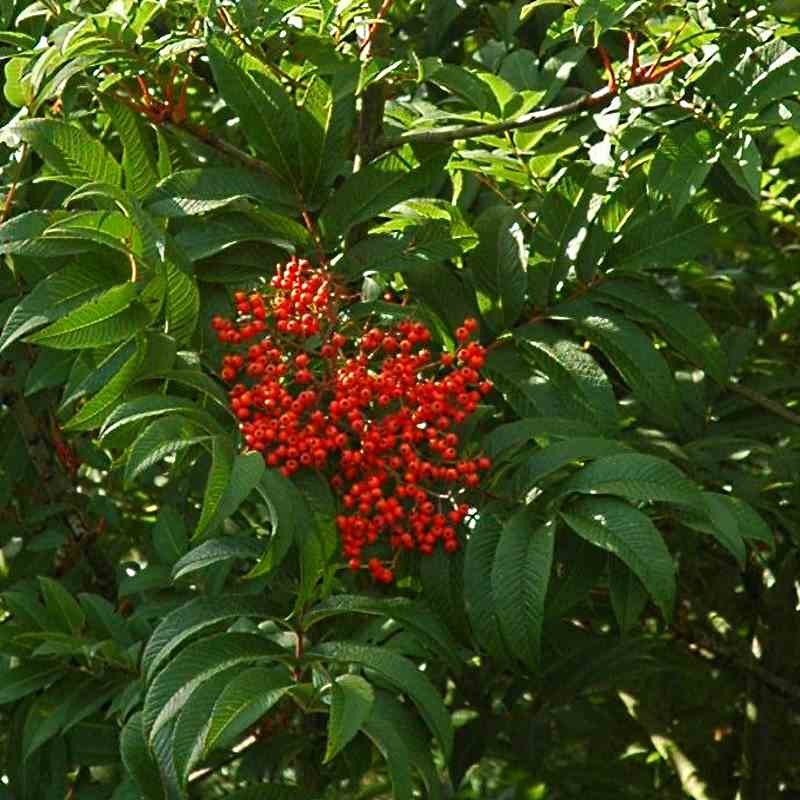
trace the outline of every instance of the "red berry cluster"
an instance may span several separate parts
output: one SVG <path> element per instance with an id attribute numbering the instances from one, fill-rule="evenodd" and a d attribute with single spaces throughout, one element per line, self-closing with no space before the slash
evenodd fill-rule
<path id="1" fill-rule="evenodd" d="M 430 348 L 432 336 L 425 324 L 407 319 L 385 327 L 359 328 L 356 322 L 337 318 L 343 294 L 326 272 L 312 268 L 308 261 L 293 259 L 272 279 L 272 291 L 235 294 L 236 321 L 216 317 L 212 322 L 220 341 L 242 346 L 244 352 L 225 355 L 221 375 L 232 387 L 228 395 L 248 448 L 263 453 L 266 463 L 289 476 L 304 467 L 324 471 L 343 506 L 336 520 L 344 553 L 352 570 L 359 570 L 364 549 L 386 539 L 393 550 L 416 550 L 429 555 L 439 541 L 448 553 L 458 549 L 457 527 L 470 508 L 458 495 L 480 484 L 480 473 L 491 467 L 488 457 L 460 458 L 458 426 L 475 411 L 481 399 L 493 387 L 480 376 L 486 349 L 471 339 L 479 325 L 470 318 L 456 332 L 457 352 L 435 355 Z M 376 581 L 392 582 L 393 572 L 374 556 L 367 565 Z"/>

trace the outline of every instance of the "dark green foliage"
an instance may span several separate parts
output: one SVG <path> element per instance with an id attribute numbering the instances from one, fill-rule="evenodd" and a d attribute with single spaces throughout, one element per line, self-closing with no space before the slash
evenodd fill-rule
<path id="1" fill-rule="evenodd" d="M 767 798 L 800 795 L 800 615 L 797 610 L 800 534 L 800 287 L 796 269 L 800 230 L 800 32 L 797 3 L 665 2 L 626 0 L 292 2 L 20 0 L 0 3 L 4 87 L 0 136 L 0 694 L 0 800 L 290 800 L 601 798 Z M 398 557 L 395 584 L 383 587 L 346 568 L 336 540 L 337 499 L 322 475 L 308 470 L 288 479 L 245 449 L 218 370 L 223 353 L 209 322 L 229 310 L 233 291 L 262 285 L 292 253 L 329 266 L 352 297 L 347 323 L 414 317 L 429 325 L 436 349 L 453 349 L 453 328 L 475 316 L 494 387 L 461 432 L 466 452 L 491 456 L 492 470 L 460 499 L 471 507 L 457 553 Z M 614 64 L 616 88 L 605 89 L 604 55 Z"/>

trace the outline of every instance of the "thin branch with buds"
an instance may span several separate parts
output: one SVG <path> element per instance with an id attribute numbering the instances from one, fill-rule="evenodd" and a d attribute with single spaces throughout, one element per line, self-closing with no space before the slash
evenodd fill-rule
<path id="1" fill-rule="evenodd" d="M 520 129 L 562 118 L 576 115 L 588 110 L 602 108 L 612 100 L 616 93 L 607 86 L 574 101 L 528 113 L 514 119 L 480 125 L 450 126 L 427 130 L 411 130 L 395 136 L 385 138 L 378 142 L 376 149 L 379 154 L 409 144 L 428 144 L 447 143 L 462 139 L 468 139 L 503 133 Z"/>

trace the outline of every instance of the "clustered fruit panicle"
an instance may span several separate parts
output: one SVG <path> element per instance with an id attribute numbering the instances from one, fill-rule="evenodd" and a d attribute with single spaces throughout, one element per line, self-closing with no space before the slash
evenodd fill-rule
<path id="1" fill-rule="evenodd" d="M 263 454 L 267 466 L 279 468 L 288 477 L 304 467 L 324 473 L 342 506 L 336 520 L 344 555 L 353 571 L 360 569 L 366 548 L 386 540 L 392 549 L 432 553 L 438 542 L 449 553 L 459 548 L 457 529 L 470 508 L 459 496 L 480 483 L 480 474 L 491 466 L 488 457 L 461 458 L 458 428 L 476 409 L 482 397 L 491 390 L 491 383 L 480 376 L 486 349 L 471 339 L 479 325 L 470 317 L 455 332 L 458 347 L 455 353 L 432 353 L 430 329 L 411 318 L 365 329 L 341 314 L 344 294 L 328 272 L 313 267 L 308 261 L 293 258 L 285 265 L 278 265 L 270 290 L 235 294 L 236 319 L 215 318 L 212 323 L 219 339 L 242 350 L 224 356 L 221 377 L 232 386 L 228 394 L 247 447 Z M 375 580 L 390 583 L 394 573 L 374 556 L 366 562 Z"/>

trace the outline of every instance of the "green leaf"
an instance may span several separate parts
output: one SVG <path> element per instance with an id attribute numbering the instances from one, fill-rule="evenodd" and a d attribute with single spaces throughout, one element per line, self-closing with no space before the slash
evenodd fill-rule
<path id="1" fill-rule="evenodd" d="M 355 101 L 351 83 L 355 76 L 356 66 L 352 65 L 348 68 L 341 64 L 333 75 L 330 89 L 319 77 L 311 80 L 303 100 L 299 120 L 301 136 L 300 147 L 303 160 L 303 195 L 307 204 L 316 208 L 320 198 L 325 196 L 325 191 L 347 167 L 348 146 L 356 118 Z"/>
<path id="2" fill-rule="evenodd" d="M 410 197 L 427 195 L 434 182 L 442 176 L 443 158 L 437 155 L 427 159 L 411 170 L 399 155 L 392 154 L 369 164 L 346 180 L 342 186 L 334 193 L 322 212 L 320 224 L 327 240 L 344 234 L 353 226 L 366 221 Z"/>
<path id="3" fill-rule="evenodd" d="M 374 693 L 370 684 L 358 675 L 344 675 L 338 677 L 331 685 L 331 705 L 329 718 L 326 751 L 323 763 L 328 763 L 348 744 L 359 731 L 371 712 L 374 700 Z"/>
<path id="4" fill-rule="evenodd" d="M 90 244 L 73 240 L 69 241 L 45 241 L 41 236 L 57 220 L 63 218 L 63 212 L 28 211 L 20 214 L 0 224 L 0 254 L 19 254 L 33 257 L 46 258 L 82 253 L 92 248 Z"/>
<path id="5" fill-rule="evenodd" d="M 63 682 L 37 698 L 28 714 L 26 721 L 23 740 L 23 759 L 28 760 L 32 754 L 57 735 L 65 735 L 70 729 L 95 712 L 111 697 L 118 692 L 118 687 L 100 684 L 91 678 Z"/>
<path id="6" fill-rule="evenodd" d="M 313 76 L 307 85 L 298 116 L 299 136 L 299 153 L 303 174 L 302 193 L 305 198 L 313 198 L 316 193 L 323 167 L 323 159 L 326 149 L 326 140 L 329 134 L 334 105 L 331 91 L 327 84 L 318 76 Z"/>
<path id="7" fill-rule="evenodd" d="M 590 599 L 590 592 L 600 581 L 608 559 L 605 552 L 593 546 L 580 537 L 571 535 L 558 537 L 554 554 L 554 562 L 558 565 L 551 575 L 545 609 L 547 621 L 558 620 L 570 613 L 575 607 Z"/>
<path id="8" fill-rule="evenodd" d="M 64 430 L 86 431 L 100 427 L 110 410 L 122 397 L 141 369 L 147 355 L 147 344 L 145 338 L 137 342 L 136 350 L 115 375 L 101 388 L 99 392 L 82 406 L 78 412 L 63 426 Z"/>
<path id="9" fill-rule="evenodd" d="M 128 449 L 124 480 L 128 486 L 143 472 L 160 461 L 166 456 L 211 440 L 211 436 L 193 436 L 189 434 L 193 427 L 187 419 L 178 415 L 169 415 L 156 420 L 143 429 Z"/>
<path id="10" fill-rule="evenodd" d="M 370 716 L 363 726 L 365 732 L 375 731 L 374 724 L 378 720 L 379 724 L 390 726 L 400 738 L 408 755 L 410 764 L 422 777 L 430 800 L 442 800 L 443 793 L 440 776 L 433 760 L 433 754 L 428 742 L 428 738 L 424 729 L 407 705 L 399 701 L 387 691 L 376 690 Z"/>
<path id="11" fill-rule="evenodd" d="M 98 359 L 93 357 L 94 353 L 79 352 L 68 382 L 64 389 L 59 411 L 64 412 L 73 402 L 86 395 L 99 391 L 117 373 L 136 350 L 137 340 L 132 338 L 111 349 L 108 354 Z"/>
<path id="12" fill-rule="evenodd" d="M 294 686 L 294 681 L 288 669 L 281 666 L 268 668 L 259 666 L 251 668 L 241 673 L 226 686 L 217 699 L 210 714 L 209 724 L 202 749 L 202 754 L 207 754 L 217 747 L 225 747 L 236 742 L 237 738 L 261 718 L 282 699 L 288 690 Z"/>
<path id="13" fill-rule="evenodd" d="M 191 401 L 180 397 L 153 394 L 140 397 L 123 403 L 115 408 L 105 421 L 100 431 L 100 439 L 105 437 L 125 426 L 154 417 L 172 413 L 178 413 L 188 418 L 210 433 L 218 433 L 221 429 L 219 423 L 206 411 Z"/>
<path id="14" fill-rule="evenodd" d="M 17 340 L 31 331 L 68 313 L 112 283 L 115 277 L 108 274 L 108 269 L 100 265 L 76 263 L 50 275 L 40 282 L 15 307 L 10 314 L 0 335 L 0 352 Z"/>
<path id="15" fill-rule="evenodd" d="M 296 509 L 305 507 L 305 501 L 296 486 L 278 470 L 271 469 L 265 471 L 260 481 L 259 492 L 269 509 L 273 532 L 269 548 L 247 576 L 251 578 L 267 574 L 278 566 L 286 555 L 294 540 L 297 522 L 296 517 Z"/>
<path id="16" fill-rule="evenodd" d="M 228 437 L 218 436 L 212 439 L 212 458 L 203 499 L 200 518 L 192 539 L 195 540 L 201 537 L 210 530 L 212 521 L 216 519 L 232 475 L 235 456 L 233 445 Z"/>
<path id="17" fill-rule="evenodd" d="M 629 453 L 601 458 L 585 466 L 568 480 L 561 484 L 562 494 L 577 492 L 587 494 L 609 494 L 618 495 L 634 502 L 666 502 L 680 506 L 698 509 L 703 508 L 703 499 L 696 484 L 687 478 L 677 467 L 660 458 L 640 453 Z"/>
<path id="18" fill-rule="evenodd" d="M 148 742 L 149 749 L 157 763 L 164 789 L 165 800 L 184 800 L 181 796 L 180 783 L 174 764 L 172 744 L 176 719 L 172 718 L 168 724 L 161 727 L 152 740 Z"/>
<path id="19" fill-rule="evenodd" d="M 726 143 L 721 152 L 721 162 L 735 182 L 751 196 L 754 200 L 759 201 L 763 166 L 761 154 L 756 141 L 750 133 L 741 133 L 739 137 L 732 142 Z M 777 166 L 783 160 L 778 153 L 773 160 L 773 166 Z"/>
<path id="20" fill-rule="evenodd" d="M 646 604 L 648 594 L 646 589 L 635 573 L 628 568 L 623 561 L 615 557 L 610 559 L 609 568 L 609 590 L 612 607 L 622 633 L 626 633 L 637 625 Z"/>
<path id="21" fill-rule="evenodd" d="M 552 523 L 542 525 L 528 508 L 518 512 L 504 524 L 495 555 L 491 575 L 491 586 L 500 627 L 509 651 L 518 654 L 521 660 L 533 669 L 539 664 L 544 609 L 552 562 L 554 542 L 554 527 Z"/>
<path id="22" fill-rule="evenodd" d="M 609 378 L 593 358 L 572 341 L 559 333 L 542 324 L 522 326 L 515 334 L 525 350 L 548 378 L 564 403 L 568 400 L 575 406 L 574 414 L 596 423 L 601 431 L 612 433 L 616 431 L 619 423 L 616 399 Z"/>
<path id="23" fill-rule="evenodd" d="M 424 270 L 431 270 L 443 261 L 457 257 L 462 253 L 461 245 L 453 239 L 451 228 L 444 224 L 436 222 L 408 228 L 400 237 L 388 235 L 371 235 L 359 241 L 352 247 L 348 249 L 337 265 L 337 270 L 352 278 L 360 277 L 367 271 L 391 273 L 400 272 L 420 272 Z"/>
<path id="24" fill-rule="evenodd" d="M 800 78 L 800 52 L 786 40 L 780 37 L 775 37 L 760 46 L 746 49 L 735 69 L 735 81 L 730 80 L 728 85 L 735 96 L 735 103 L 731 103 L 733 120 L 738 121 L 746 114 L 760 111 L 771 103 L 782 98 L 795 96 L 797 83 Z"/>
<path id="25" fill-rule="evenodd" d="M 409 752 L 405 741 L 395 728 L 393 721 L 382 720 L 376 709 L 373 709 L 372 717 L 364 724 L 363 728 L 366 735 L 370 738 L 386 760 L 392 787 L 392 800 L 413 800 L 413 785 Z"/>
<path id="26" fill-rule="evenodd" d="M 591 437 L 596 431 L 593 424 L 559 417 L 540 417 L 538 418 L 525 418 L 497 426 L 483 439 L 482 450 L 491 458 L 495 458 L 506 451 L 526 445 L 532 440 L 539 437 L 566 439 L 577 437 Z"/>
<path id="27" fill-rule="evenodd" d="M 22 57 L 8 59 L 4 68 L 4 79 L 3 94 L 10 105 L 20 108 L 29 104 L 33 101 L 33 97 L 29 81 L 25 80 L 25 73 L 30 58 Z"/>
<path id="28" fill-rule="evenodd" d="M 149 194 L 158 181 L 159 177 L 155 154 L 149 134 L 149 127 L 141 116 L 128 107 L 105 96 L 102 100 L 104 110 L 110 117 L 123 145 L 122 166 L 125 178 L 125 188 L 137 198 L 143 198 Z"/>
<path id="29" fill-rule="evenodd" d="M 298 787 L 294 785 L 261 782 L 257 785 L 239 791 L 235 791 L 227 796 L 225 800 L 306 800 L 308 795 L 306 789 Z"/>
<path id="30" fill-rule="evenodd" d="M 188 552 L 173 565 L 172 578 L 176 580 L 198 570 L 203 569 L 215 563 L 236 558 L 245 559 L 252 559 L 257 558 L 262 554 L 263 545 L 253 538 L 242 536 L 231 536 L 209 539 Z"/>
<path id="31" fill-rule="evenodd" d="M 701 189 L 706 178 L 719 156 L 716 139 L 713 131 L 692 119 L 669 129 L 662 138 L 650 167 L 648 178 L 648 192 L 658 203 L 662 197 L 670 198 L 673 214 L 677 216 Z"/>
<path id="32" fill-rule="evenodd" d="M 457 646 L 449 632 L 435 615 L 424 604 L 404 598 L 383 598 L 358 595 L 337 595 L 328 598 L 307 611 L 304 617 L 305 626 L 309 628 L 321 621 L 331 617 L 346 614 L 361 614 L 374 615 L 396 620 L 429 646 L 435 649 L 440 657 L 447 658 L 456 650 Z M 456 658 L 453 669 L 457 672 L 460 666 Z"/>
<path id="33" fill-rule="evenodd" d="M 724 500 L 737 520 L 739 533 L 744 539 L 759 541 L 771 546 L 774 545 L 774 537 L 772 531 L 763 518 L 751 505 L 737 497 L 726 495 L 721 495 Z"/>
<path id="34" fill-rule="evenodd" d="M 60 349 L 81 349 L 108 346 L 128 339 L 150 322 L 150 314 L 145 306 L 137 300 L 138 288 L 131 282 L 107 290 L 96 298 L 86 303 L 27 339 L 34 344 Z"/>
<path id="35" fill-rule="evenodd" d="M 577 9 L 574 22 L 576 39 L 580 38 L 585 30 L 589 29 L 592 33 L 594 47 L 598 44 L 600 35 L 611 28 L 616 27 L 619 22 L 627 16 L 634 12 L 643 4 L 643 0 L 585 0 Z"/>
<path id="36" fill-rule="evenodd" d="M 227 393 L 218 382 L 206 374 L 195 369 L 174 369 L 159 371 L 154 377 L 162 378 L 167 382 L 172 381 L 180 385 L 188 387 L 209 397 L 219 406 L 227 410 L 229 406 L 229 399 Z"/>
<path id="37" fill-rule="evenodd" d="M 545 95 L 545 83 L 540 72 L 538 64 L 538 57 L 530 50 L 518 49 L 506 56 L 502 62 L 499 74 L 519 92 L 529 92 L 538 100 Z M 533 104 L 529 104 L 527 110 L 534 108 Z"/>
<path id="38" fill-rule="evenodd" d="M 42 350 L 37 354 L 36 359 L 26 378 L 24 392 L 26 398 L 44 389 L 60 386 L 66 384 L 78 354 L 53 350 Z"/>
<path id="39" fill-rule="evenodd" d="M 590 232 L 597 230 L 593 225 L 607 192 L 607 181 L 592 174 L 584 165 L 570 165 L 555 187 L 546 193 L 539 212 L 534 235 L 536 260 L 528 269 L 528 278 L 530 283 L 531 301 L 541 306 L 547 306 L 559 280 L 563 280 L 570 268 L 578 270 L 580 278 L 585 254 L 590 250 L 591 238 Z M 593 271 L 595 265 L 591 264 L 589 272 Z"/>
<path id="40" fill-rule="evenodd" d="M 177 716 L 193 693 L 204 683 L 223 671 L 237 665 L 250 665 L 262 661 L 270 661 L 284 652 L 269 640 L 259 635 L 243 633 L 223 633 L 190 644 L 169 664 L 155 676 L 146 693 L 143 714 L 144 730 L 151 743 L 162 728 Z"/>
<path id="41" fill-rule="evenodd" d="M 157 216 L 176 217 L 199 215 L 227 206 L 243 199 L 253 200 L 278 213 L 295 214 L 299 211 L 296 195 L 287 188 L 265 176 L 234 168 L 220 167 L 209 167 L 176 172 L 161 181 L 150 193 L 145 201 L 148 210 Z"/>
<path id="42" fill-rule="evenodd" d="M 120 580 L 118 591 L 119 597 L 124 597 L 167 589 L 170 585 L 170 571 L 164 564 L 150 563 L 143 568 L 131 574 L 125 574 Z"/>
<path id="43" fill-rule="evenodd" d="M 124 727 L 120 736 L 120 750 L 123 763 L 128 773 L 133 779 L 142 795 L 143 800 L 164 800 L 165 794 L 158 766 L 149 748 L 144 732 L 141 712 L 136 712 L 130 718 Z"/>
<path id="44" fill-rule="evenodd" d="M 191 695 L 178 716 L 173 729 L 170 744 L 174 767 L 179 783 L 184 786 L 188 783 L 189 773 L 202 759 L 204 741 L 211 722 L 211 715 L 215 702 L 227 685 L 240 672 L 240 667 L 235 666 L 216 675 L 202 685 Z"/>
<path id="45" fill-rule="evenodd" d="M 146 645 L 142 657 L 142 670 L 148 681 L 152 681 L 156 672 L 180 645 L 196 634 L 212 627 L 239 617 L 251 617 L 262 618 L 267 616 L 268 610 L 264 597 L 241 595 L 224 595 L 217 597 L 198 597 L 168 614 L 156 627 Z"/>
<path id="46" fill-rule="evenodd" d="M 421 559 L 419 568 L 423 597 L 430 608 L 435 609 L 434 618 L 444 620 L 447 631 L 452 631 L 460 641 L 468 641 L 470 636 L 464 598 L 463 572 L 464 568 L 464 551 L 462 547 L 456 553 L 447 553 L 442 547 L 437 547 L 431 555 Z M 455 655 L 457 651 L 457 645 L 454 640 L 444 655 L 451 662 L 456 673 L 461 670 L 461 662 Z"/>
<path id="47" fill-rule="evenodd" d="M 519 417 L 549 417 L 568 416 L 577 409 L 566 408 L 562 398 L 547 381 L 543 380 L 530 362 L 517 347 L 504 345 L 493 349 L 488 355 L 482 373 L 493 382 L 496 390 L 500 393 Z M 584 416 L 582 410 L 579 418 Z"/>
<path id="48" fill-rule="evenodd" d="M 668 364 L 649 339 L 636 324 L 616 313 L 605 312 L 584 316 L 580 313 L 574 317 L 591 342 L 605 354 L 630 387 L 635 397 L 654 414 L 661 425 L 673 429 L 682 417 L 677 387 Z"/>
<path id="49" fill-rule="evenodd" d="M 138 236 L 134 223 L 124 213 L 114 210 L 102 211 L 79 211 L 71 214 L 67 217 L 54 221 L 43 233 L 40 239 L 42 243 L 75 248 L 80 244 L 81 251 L 94 249 L 89 245 L 96 244 L 113 249 L 129 258 L 134 255 L 133 242 Z"/>
<path id="50" fill-rule="evenodd" d="M 56 666 L 34 662 L 30 662 L 11 669 L 0 669 L 0 705 L 14 702 L 50 684 L 63 674 L 60 666 Z"/>
<path id="51" fill-rule="evenodd" d="M 213 220 L 194 223 L 184 228 L 175 238 L 175 243 L 189 261 L 196 261 L 210 257 L 234 245 L 244 242 L 262 242 L 275 245 L 285 251 L 293 251 L 296 244 L 306 248 L 312 245 L 308 232 L 301 225 L 285 216 L 255 209 L 249 209 L 246 216 L 241 213 L 217 215 Z"/>
<path id="52" fill-rule="evenodd" d="M 624 562 L 642 582 L 667 619 L 671 617 L 676 588 L 675 573 L 672 558 L 661 535 L 647 516 L 623 501 L 613 498 L 589 497 L 570 504 L 569 509 L 561 512 L 562 518 L 577 534 L 593 544 L 612 553 Z"/>
<path id="53" fill-rule="evenodd" d="M 631 451 L 626 445 L 616 441 L 592 437 L 578 437 L 568 439 L 548 446 L 531 456 L 516 469 L 511 479 L 514 496 L 523 497 L 544 478 L 568 465 L 577 461 L 586 461 Z"/>
<path id="54" fill-rule="evenodd" d="M 726 382 L 728 371 L 727 360 L 719 341 L 709 325 L 697 311 L 685 302 L 678 302 L 654 285 L 630 281 L 608 281 L 595 290 L 594 296 L 619 308 L 630 318 L 653 326 L 666 341 L 693 363 L 699 366 L 720 383 Z"/>
<path id="55" fill-rule="evenodd" d="M 189 341 L 196 330 L 200 308 L 200 295 L 196 279 L 168 261 L 166 265 L 167 292 L 166 299 L 165 319 L 166 323 L 165 330 L 176 342 L 181 343 Z"/>
<path id="56" fill-rule="evenodd" d="M 130 647 L 133 643 L 133 638 L 127 626 L 127 622 L 108 601 L 98 595 L 84 593 L 77 596 L 87 618 L 88 629 L 99 633 L 102 637 L 111 639 L 124 649 Z"/>
<path id="57" fill-rule="evenodd" d="M 528 254 L 517 212 L 504 206 L 494 206 L 483 213 L 475 222 L 475 230 L 479 237 L 478 246 L 467 255 L 466 263 L 472 271 L 478 290 L 497 301 L 496 316 L 491 317 L 497 331 L 511 327 L 518 317 L 524 304 L 527 283 L 526 272 Z"/>
<path id="58" fill-rule="evenodd" d="M 452 751 L 453 732 L 448 712 L 429 679 L 404 657 L 385 649 L 353 642 L 323 642 L 306 653 L 307 657 L 346 664 L 353 663 L 373 670 L 392 683 L 412 699 L 431 730 L 439 741 L 447 759 Z"/>
<path id="59" fill-rule="evenodd" d="M 90 200 L 104 204 L 111 200 L 122 211 L 132 226 L 130 241 L 116 245 L 122 249 L 128 246 L 136 259 L 149 267 L 157 274 L 163 274 L 162 264 L 165 256 L 166 242 L 164 233 L 144 210 L 138 200 L 128 192 L 116 186 L 105 183 L 97 182 L 83 185 L 75 191 L 64 201 L 67 206 L 78 202 Z"/>
<path id="60" fill-rule="evenodd" d="M 213 36 L 209 42 L 208 49 L 209 60 L 216 84 L 226 101 L 239 117 L 245 135 L 257 153 L 265 159 L 280 177 L 293 186 L 300 186 L 298 144 L 299 134 L 296 109 L 291 99 L 280 84 L 263 71 L 260 64 L 220 36 Z"/>
<path id="61" fill-rule="evenodd" d="M 172 566 L 186 553 L 189 545 L 186 523 L 179 513 L 172 506 L 163 506 L 159 511 L 152 533 L 153 542 L 156 552 L 163 563 Z"/>
<path id="62" fill-rule="evenodd" d="M 85 616 L 77 601 L 58 581 L 39 575 L 38 579 L 44 599 L 45 606 L 52 619 L 57 621 L 60 628 L 65 632 L 79 635 L 85 622 Z"/>
<path id="63" fill-rule="evenodd" d="M 501 520 L 491 513 L 491 509 L 484 509 L 469 536 L 466 548 L 464 570 L 464 592 L 467 614 L 476 639 L 480 645 L 501 662 L 509 662 L 510 658 L 500 633 L 498 613 L 493 594 L 490 590 L 493 565 L 497 548 L 503 528 Z"/>
<path id="64" fill-rule="evenodd" d="M 454 64 L 443 64 L 439 58 L 427 58 L 421 64 L 423 80 L 429 81 L 464 99 L 467 104 L 482 114 L 488 110 L 497 116 L 500 112 L 500 108 L 489 87 L 475 72 Z"/>
<path id="65" fill-rule="evenodd" d="M 731 208 L 727 209 L 701 208 L 688 206 L 674 219 L 661 209 L 637 220 L 635 224 L 625 225 L 618 237 L 618 241 L 609 252 L 605 264 L 606 268 L 624 272 L 653 269 L 665 269 L 687 261 L 703 253 L 713 250 L 721 229 L 726 225 L 735 222 L 741 215 L 741 209 Z"/>
<path id="66" fill-rule="evenodd" d="M 739 564 L 740 568 L 744 567 L 746 556 L 745 544 L 739 532 L 739 526 L 737 517 L 728 503 L 725 495 L 717 494 L 710 492 L 704 492 L 702 496 L 704 501 L 706 514 L 710 522 L 710 532 L 725 549 L 732 554 Z"/>
<path id="67" fill-rule="evenodd" d="M 114 158 L 102 144 L 77 125 L 50 119 L 32 119 L 15 123 L 12 127 L 13 132 L 32 146 L 63 181 L 76 186 L 89 182 L 102 182 L 117 186 L 121 184 L 122 173 L 119 165 Z"/>

